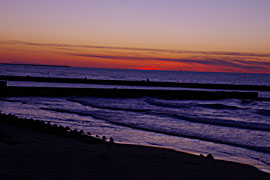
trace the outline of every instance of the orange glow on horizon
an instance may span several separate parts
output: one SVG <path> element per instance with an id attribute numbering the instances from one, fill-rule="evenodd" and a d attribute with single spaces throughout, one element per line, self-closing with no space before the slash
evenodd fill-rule
<path id="1" fill-rule="evenodd" d="M 106 68 L 127 69 L 154 70 L 190 71 L 209 72 L 225 72 L 270 73 L 270 65 L 269 60 L 270 54 L 252 53 L 226 52 L 191 51 L 162 49 L 120 47 L 108 46 L 99 46 L 68 44 L 42 43 L 29 42 L 7 41 L 0 41 L 0 63 L 18 63 L 60 65 L 78 67 Z"/>
<path id="2" fill-rule="evenodd" d="M 164 70 L 164 69 L 152 67 L 144 67 L 140 68 L 135 68 L 138 70 Z"/>

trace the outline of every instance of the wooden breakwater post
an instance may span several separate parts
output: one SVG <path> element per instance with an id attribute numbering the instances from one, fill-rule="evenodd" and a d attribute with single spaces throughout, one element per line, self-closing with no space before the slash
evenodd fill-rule
<path id="1" fill-rule="evenodd" d="M 3 87 L 7 87 L 7 82 L 5 81 L 0 81 L 0 87 L 2 88 Z"/>
<path id="2" fill-rule="evenodd" d="M 7 86 L 7 82 L 5 81 L 0 81 L 0 97 L 2 97 L 6 96 Z"/>

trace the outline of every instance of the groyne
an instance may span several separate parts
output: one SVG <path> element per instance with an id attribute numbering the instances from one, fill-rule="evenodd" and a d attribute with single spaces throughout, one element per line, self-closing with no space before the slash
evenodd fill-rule
<path id="1" fill-rule="evenodd" d="M 42 87 L 13 87 L 7 86 L 5 87 L 0 87 L 0 96 L 4 97 L 17 96 L 32 96 L 55 97 L 81 96 L 109 97 L 128 98 L 152 97 L 166 99 L 205 99 L 209 100 L 214 99 L 224 99 L 228 98 L 239 99 L 258 99 L 258 92 L 249 92 L 227 91 L 204 91 L 182 90 L 171 90 L 137 89 L 121 89 L 113 88 L 115 89 L 103 88 L 76 88 Z"/>
<path id="2" fill-rule="evenodd" d="M 156 87 L 173 87 L 190 88 L 211 89 L 233 90 L 245 90 L 266 91 L 270 91 L 270 86 L 258 85 L 246 85 L 226 84 L 222 84 L 192 83 L 170 82 L 165 82 L 146 80 L 138 81 L 116 80 L 109 80 L 91 79 L 83 78 L 85 79 L 71 78 L 62 78 L 42 77 L 20 76 L 0 76 L 0 80 L 11 81 L 21 81 L 42 82 L 63 83 L 70 83 L 91 84 L 113 85 L 135 86 Z"/>

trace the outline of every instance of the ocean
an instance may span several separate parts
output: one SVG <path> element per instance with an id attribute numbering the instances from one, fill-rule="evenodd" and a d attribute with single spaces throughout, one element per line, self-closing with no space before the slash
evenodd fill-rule
<path id="1" fill-rule="evenodd" d="M 134 98 L 76 97 L 0 97 L 0 112 L 13 114 L 18 116 L 42 120 L 89 132 L 94 135 L 113 137 L 116 142 L 164 147 L 195 154 L 212 154 L 215 158 L 250 164 L 264 171 L 270 172 L 270 92 L 259 92 L 259 96 L 263 98 L 259 100 L 226 99 L 220 100 L 167 100 L 150 97 Z M 221 84 L 260 85 L 270 86 L 270 74 L 213 73 L 199 72 L 155 71 L 133 70 L 107 69 L 42 66 L 12 65 L 0 65 L 0 75 L 47 77 L 76 78 L 117 80 L 128 80 L 176 82 Z M 7 81 L 8 86 L 29 86 L 52 87 L 78 87 L 127 88 L 147 88 L 145 87 L 132 87 L 108 85 L 69 84 Z M 151 89 L 154 87 L 146 87 Z"/>

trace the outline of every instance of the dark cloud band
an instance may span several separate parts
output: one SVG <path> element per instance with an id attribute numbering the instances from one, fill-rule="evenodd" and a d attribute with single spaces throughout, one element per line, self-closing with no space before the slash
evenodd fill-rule
<path id="1" fill-rule="evenodd" d="M 11 44 L 9 45 L 21 44 L 31 46 L 35 46 L 52 47 L 71 48 L 83 48 L 102 49 L 121 50 L 141 51 L 147 51 L 165 53 L 176 53 L 181 54 L 185 53 L 192 54 L 213 55 L 226 56 L 241 56 L 260 57 L 266 57 L 264 58 L 270 57 L 270 54 L 262 53 L 254 53 L 236 52 L 232 52 L 204 51 L 199 51 L 179 50 L 161 49 L 147 48 L 127 47 L 107 46 L 102 46 L 82 45 L 74 45 L 68 44 L 48 43 L 37 43 L 21 41 L 12 41 L 8 40 L 6 41 L 0 41 L 0 44 Z"/>

